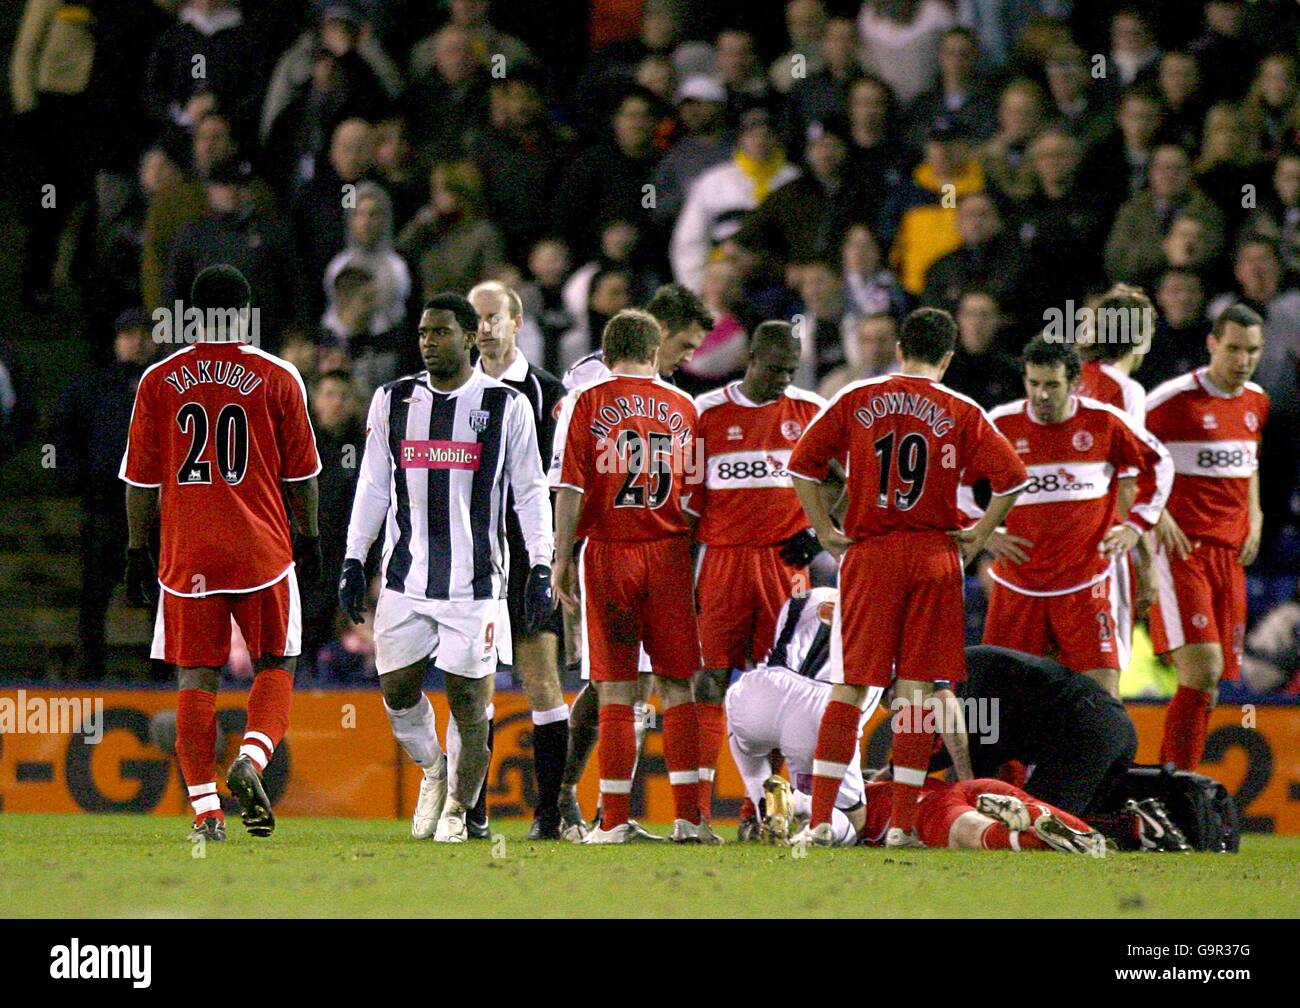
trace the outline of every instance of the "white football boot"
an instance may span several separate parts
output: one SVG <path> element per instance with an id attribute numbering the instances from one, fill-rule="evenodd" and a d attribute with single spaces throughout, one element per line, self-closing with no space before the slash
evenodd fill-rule
<path id="1" fill-rule="evenodd" d="M 1022 800 L 1015 796 L 996 793 L 987 793 L 977 796 L 976 807 L 977 811 L 1004 824 L 1012 831 L 1026 831 L 1032 828 L 1032 820 L 1029 810 Z"/>
<path id="2" fill-rule="evenodd" d="M 1085 832 L 1076 830 L 1050 812 L 1046 812 L 1034 822 L 1033 832 L 1052 849 L 1060 852 L 1085 854 L 1099 858 L 1104 858 L 1107 851 L 1105 837 L 1097 831 Z"/>
<path id="3" fill-rule="evenodd" d="M 910 849 L 923 849 L 925 846 L 914 831 L 906 831 L 898 827 L 890 827 L 886 835 L 883 847 L 887 848 Z"/>
<path id="4" fill-rule="evenodd" d="M 683 819 L 675 819 L 673 829 L 668 839 L 673 843 L 686 844 L 720 845 L 725 841 L 715 833 L 707 822 L 701 821 L 698 825 Z"/>
<path id="5" fill-rule="evenodd" d="M 651 834 L 633 820 L 605 830 L 602 826 L 593 826 L 588 832 L 581 842 L 585 844 L 622 844 L 652 842 L 663 842 L 666 838 Z"/>
<path id="6" fill-rule="evenodd" d="M 835 845 L 833 829 L 831 823 L 822 823 L 815 827 L 805 826 L 788 841 L 791 846 L 804 846 L 831 847 Z"/>
<path id="7" fill-rule="evenodd" d="M 447 800 L 440 816 L 434 836 L 434 841 L 440 843 L 464 843 L 468 838 L 468 832 L 466 822 L 467 808 L 453 797 Z"/>
<path id="8" fill-rule="evenodd" d="M 446 799 L 448 786 L 446 758 L 444 753 L 435 765 L 424 770 L 420 786 L 419 795 L 412 820 L 411 834 L 414 839 L 429 839 L 434 836 Z"/>

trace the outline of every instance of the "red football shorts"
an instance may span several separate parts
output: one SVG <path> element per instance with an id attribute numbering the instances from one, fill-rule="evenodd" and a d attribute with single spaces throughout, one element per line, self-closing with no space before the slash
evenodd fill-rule
<path id="1" fill-rule="evenodd" d="M 162 590 L 156 618 L 151 657 L 182 667 L 221 667 L 229 660 L 233 618 L 238 625 L 251 658 L 299 655 L 301 648 L 302 611 L 296 576 L 292 570 L 269 586 L 247 593 L 218 593 L 200 597 L 179 596 Z"/>
<path id="2" fill-rule="evenodd" d="M 1223 679 L 1236 680 L 1239 675 L 1243 652 L 1247 609 L 1245 572 L 1238 559 L 1239 550 L 1222 545 L 1199 542 L 1187 560 L 1158 549 L 1154 561 L 1158 597 L 1150 612 L 1149 624 L 1155 652 L 1163 655 L 1187 644 L 1220 643 L 1223 653 Z"/>
<path id="3" fill-rule="evenodd" d="M 841 605 L 837 607 L 831 641 L 831 680 L 859 686 L 889 687 L 896 671 L 899 679 L 960 682 L 965 680 L 963 578 L 960 554 L 950 537 L 942 531 L 905 531 L 875 536 L 853 544 L 842 559 L 839 582 Z"/>
<path id="4" fill-rule="evenodd" d="M 952 825 L 964 814 L 973 810 L 980 794 L 992 793 L 1019 797 L 1030 809 L 1031 818 L 1036 819 L 1038 815 L 1037 808 L 1050 811 L 1074 829 L 1090 831 L 1092 827 L 1081 819 L 1035 798 L 1025 790 L 996 779 L 976 779 L 947 785 L 923 792 L 917 814 L 917 834 L 927 847 L 947 848 Z"/>
<path id="5" fill-rule="evenodd" d="M 780 546 L 702 546 L 697 560 L 696 597 L 704 669 L 741 669 L 751 658 L 757 663 L 765 659 L 773 644 L 776 621 L 782 607 L 791 596 L 809 588 L 808 570 L 789 567 L 780 557 Z"/>
<path id="6" fill-rule="evenodd" d="M 987 645 L 1000 646 L 1039 656 L 1052 655 L 1060 664 L 1079 672 L 1095 669 L 1122 669 L 1128 660 L 1118 634 L 1120 617 L 1116 611 L 1120 601 L 1113 597 L 1110 575 L 1095 584 L 1064 595 L 1046 596 L 1026 595 L 995 581 L 991 584 L 982 642 Z"/>
<path id="7" fill-rule="evenodd" d="M 583 608 L 584 661 L 589 663 L 592 681 L 635 681 L 638 674 L 638 647 L 643 644 L 655 675 L 689 681 L 700 666 L 700 649 L 693 590 L 690 540 L 684 536 L 646 541 L 586 541 L 579 558 L 579 577 Z"/>

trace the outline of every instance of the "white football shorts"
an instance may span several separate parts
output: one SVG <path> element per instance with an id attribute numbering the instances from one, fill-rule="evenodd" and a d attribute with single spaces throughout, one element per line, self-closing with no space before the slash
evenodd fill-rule
<path id="1" fill-rule="evenodd" d="M 510 620 L 505 599 L 450 601 L 414 598 L 383 587 L 376 608 L 374 627 L 377 672 L 382 675 L 430 658 L 442 671 L 470 678 L 483 678 L 496 673 L 498 660 L 509 665 L 512 660 Z"/>

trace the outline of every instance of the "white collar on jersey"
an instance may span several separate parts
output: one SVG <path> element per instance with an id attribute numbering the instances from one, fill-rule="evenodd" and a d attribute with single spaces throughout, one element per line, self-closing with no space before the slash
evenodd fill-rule
<path id="1" fill-rule="evenodd" d="M 1210 377 L 1208 367 L 1201 367 L 1194 372 L 1197 379 L 1207 393 L 1216 398 L 1227 399 L 1232 399 L 1241 395 L 1244 390 L 1244 386 L 1235 393 L 1229 393 L 1219 388 Z"/>
<path id="2" fill-rule="evenodd" d="M 758 403 L 751 400 L 740 391 L 741 381 L 735 381 L 726 387 L 727 393 L 733 402 L 742 406 L 752 408 L 758 408 L 778 401 L 786 395 L 783 391 L 777 398 L 762 403 Z"/>
<path id="3" fill-rule="evenodd" d="M 1032 407 L 1032 405 L 1028 398 L 1025 399 L 1025 411 L 1031 422 L 1041 425 L 1048 426 L 1066 422 L 1071 419 L 1077 414 L 1079 406 L 1079 397 L 1076 395 L 1071 395 L 1070 400 L 1070 405 L 1066 415 L 1059 421 L 1051 424 L 1038 418 Z"/>
<path id="4" fill-rule="evenodd" d="M 448 391 L 444 391 L 436 388 L 432 385 L 430 376 L 427 370 L 420 372 L 417 377 L 424 386 L 435 395 L 446 397 L 452 397 L 457 396 L 475 384 L 485 373 L 476 368 L 472 368 L 469 376 L 463 384 L 455 389 Z"/>
<path id="5" fill-rule="evenodd" d="M 516 346 L 514 358 L 497 380 L 504 381 L 522 382 L 528 377 L 529 363 L 521 349 Z M 482 365 L 481 355 L 475 366 L 477 370 L 487 373 Z"/>

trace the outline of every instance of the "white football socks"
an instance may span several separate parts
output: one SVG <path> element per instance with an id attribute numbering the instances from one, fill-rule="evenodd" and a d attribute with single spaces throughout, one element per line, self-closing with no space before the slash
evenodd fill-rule
<path id="1" fill-rule="evenodd" d="M 383 702 L 395 737 L 412 759 L 423 768 L 430 769 L 439 766 L 442 750 L 437 736 L 435 712 L 427 696 L 421 692 L 420 700 L 413 707 L 396 711 Z"/>

